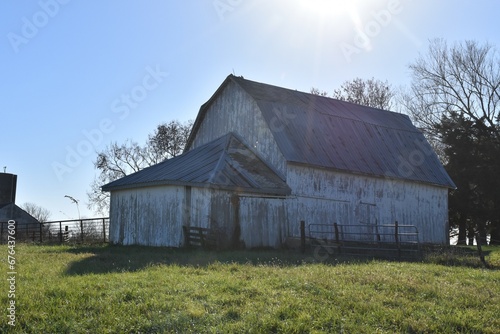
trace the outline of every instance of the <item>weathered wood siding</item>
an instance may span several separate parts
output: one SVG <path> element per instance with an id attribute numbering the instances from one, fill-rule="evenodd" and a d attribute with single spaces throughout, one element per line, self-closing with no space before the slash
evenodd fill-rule
<path id="1" fill-rule="evenodd" d="M 298 221 L 303 220 L 308 224 L 332 223 L 336 222 L 340 224 L 393 224 L 396 220 L 401 224 L 415 225 L 418 229 L 420 242 L 437 243 L 447 243 L 448 197 L 448 189 L 419 183 L 362 176 L 290 164 L 288 168 L 287 181 L 292 190 L 292 196 L 296 196 L 296 200 L 289 200 L 288 214 L 296 219 L 290 219 L 289 236 L 300 236 Z"/>
<path id="2" fill-rule="evenodd" d="M 111 192 L 110 219 L 110 233 L 109 237 L 111 242 L 127 245 L 141 245 L 158 246 L 179 247 L 183 245 L 182 225 L 198 226 L 206 228 L 210 226 L 210 207 L 212 192 L 209 188 L 195 188 L 179 186 L 160 186 Z"/>
<path id="3" fill-rule="evenodd" d="M 212 228 L 218 232 L 221 247 L 234 247 L 243 242 L 247 248 L 260 247 L 280 247 L 287 237 L 300 237 L 299 223 L 302 219 L 308 224 L 322 224 L 326 223 L 379 225 L 395 223 L 415 225 L 418 229 L 420 241 L 432 243 L 447 243 L 447 189 L 417 183 L 355 175 L 290 164 L 288 168 L 287 180 L 293 194 L 287 199 L 259 197 L 214 189 L 178 186 L 166 186 L 116 191 L 111 193 L 110 224 L 110 239 L 112 243 L 178 247 L 183 245 L 182 225 Z"/>
<path id="4" fill-rule="evenodd" d="M 240 199 L 240 205 L 241 239 L 247 248 L 264 247 L 271 247 L 278 248 L 282 246 L 287 235 L 286 227 L 287 223 L 287 219 L 286 200 L 277 198 L 245 197 L 243 195 Z"/>
<path id="5" fill-rule="evenodd" d="M 222 249 L 237 247 L 240 237 L 240 225 L 238 211 L 239 213 L 239 199 L 236 194 L 227 191 L 213 190 L 212 193 L 210 209 L 210 228 L 217 232 L 218 247 Z"/>
<path id="6" fill-rule="evenodd" d="M 186 225 L 209 228 L 217 232 L 219 247 L 224 248 L 238 247 L 244 244 L 247 248 L 262 247 L 280 247 L 287 235 L 287 212 L 285 199 L 256 197 L 226 191 L 204 188 L 177 186 L 163 186 L 117 191 L 111 193 L 110 221 L 110 242 L 127 245 L 138 245 L 180 247 L 184 245 L 182 226 Z"/>
<path id="7" fill-rule="evenodd" d="M 230 82 L 211 105 L 205 114 L 204 119 L 195 136 L 190 149 L 200 146 L 222 136 L 230 132 L 236 133 L 240 136 L 265 159 L 278 170 L 285 175 L 286 173 L 286 162 L 259 108 L 256 103 L 247 93 L 234 83 Z"/>
<path id="8" fill-rule="evenodd" d="M 266 247 L 280 248 L 286 237 L 287 216 L 286 203 L 285 199 L 266 197 L 260 197 L 217 190 L 213 190 L 211 198 L 210 213 L 210 227 L 218 232 L 219 247 L 224 248 L 239 247 L 243 245 L 247 248 Z"/>
<path id="9" fill-rule="evenodd" d="M 212 190 L 208 188 L 201 188 L 193 187 L 191 191 L 191 197 L 189 209 L 187 216 L 189 220 L 184 219 L 183 225 L 195 226 L 197 227 L 210 228 L 210 215 Z"/>
<path id="10" fill-rule="evenodd" d="M 109 237 L 111 243 L 115 243 L 127 245 L 137 245 L 160 246 L 178 247 L 182 245 L 183 241 L 182 236 L 183 205 L 185 192 L 184 187 L 168 186 L 161 187 L 151 187 L 136 189 L 117 191 L 112 191 L 111 196 Z"/>

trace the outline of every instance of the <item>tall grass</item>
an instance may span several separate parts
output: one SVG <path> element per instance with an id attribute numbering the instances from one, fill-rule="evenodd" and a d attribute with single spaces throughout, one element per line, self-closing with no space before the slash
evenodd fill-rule
<path id="1" fill-rule="evenodd" d="M 310 254 L 280 251 L 207 252 L 195 250 L 177 250 L 161 248 L 102 246 L 51 246 L 17 245 L 16 250 L 17 269 L 16 292 L 16 327 L 7 324 L 7 280 L 1 280 L 3 313 L 0 332 L 25 333 L 305 333 L 458 333 L 499 333 L 500 322 L 500 248 L 489 248 L 487 260 L 497 269 L 487 270 L 459 258 L 468 254 L 456 255 L 453 262 L 450 254 L 433 255 L 420 262 L 398 262 L 375 260 L 328 259 L 326 263 L 315 263 Z M 7 248 L 3 246 L 2 260 L 5 276 L 8 270 L 6 263 Z"/>

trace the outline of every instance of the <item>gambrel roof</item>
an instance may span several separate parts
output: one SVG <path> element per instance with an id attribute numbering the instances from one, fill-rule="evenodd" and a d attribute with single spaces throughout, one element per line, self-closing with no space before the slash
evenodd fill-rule
<path id="1" fill-rule="evenodd" d="M 229 75 L 209 101 L 202 106 L 187 145 L 187 153 L 210 105 L 230 82 L 234 82 L 256 102 L 280 150 L 287 162 L 372 176 L 408 180 L 446 187 L 455 188 L 455 185 L 444 169 L 437 156 L 423 135 L 412 123 L 407 115 L 355 104 L 347 102 L 256 82 Z"/>
<path id="2" fill-rule="evenodd" d="M 284 177 L 267 164 L 234 133 L 228 133 L 220 138 L 185 153 L 112 182 L 102 187 L 104 191 L 163 185 L 181 185 L 217 188 L 276 195 L 288 195 L 291 191 L 285 182 Z"/>

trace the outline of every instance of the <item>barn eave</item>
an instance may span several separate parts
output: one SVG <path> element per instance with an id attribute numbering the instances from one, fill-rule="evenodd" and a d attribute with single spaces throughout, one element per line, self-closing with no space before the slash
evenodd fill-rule
<path id="1" fill-rule="evenodd" d="M 174 180 L 167 180 L 169 181 L 164 181 L 141 183 L 111 187 L 103 187 L 102 190 L 106 192 L 111 192 L 125 190 L 142 189 L 150 187 L 173 186 L 183 186 L 203 188 L 207 188 L 217 190 L 222 190 L 240 193 L 262 195 L 268 195 L 272 196 L 285 197 L 291 194 L 291 190 L 289 187 L 277 188 L 257 188 L 234 186 L 230 186 L 212 183 L 206 183 L 186 182 Z"/>
<path id="2" fill-rule="evenodd" d="M 419 184 L 432 186 L 444 188 L 449 189 L 456 189 L 454 182 L 448 183 L 438 183 L 406 177 L 392 175 L 388 173 L 384 175 L 379 175 L 357 171 L 336 168 L 321 166 L 323 165 L 314 165 L 302 162 L 296 161 L 288 161 L 287 163 L 292 166 L 294 165 L 297 166 L 317 169 L 322 170 L 342 173 L 375 178 L 380 179 L 385 179 L 398 181 L 409 182 L 413 182 Z"/>

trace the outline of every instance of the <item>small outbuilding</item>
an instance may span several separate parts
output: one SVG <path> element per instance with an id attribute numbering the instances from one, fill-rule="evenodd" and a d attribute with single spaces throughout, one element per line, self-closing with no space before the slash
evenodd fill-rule
<path id="1" fill-rule="evenodd" d="M 0 237 L 1 241 L 7 240 L 8 233 L 7 232 L 9 221 L 14 221 L 16 228 L 16 240 L 25 239 L 29 238 L 35 233 L 39 232 L 40 228 L 40 222 L 24 210 L 15 204 L 17 184 L 17 175 L 8 173 L 0 173 Z"/>
<path id="2" fill-rule="evenodd" d="M 180 247 L 184 242 L 182 226 L 193 226 L 206 228 L 217 233 L 220 247 L 280 247 L 288 240 L 300 237 L 299 222 L 304 221 L 308 224 L 364 224 L 373 228 L 397 221 L 416 226 L 421 242 L 444 244 L 448 242 L 448 189 L 456 187 L 427 141 L 406 115 L 265 84 L 230 75 L 200 109 L 184 154 L 102 186 L 111 193 L 110 214 L 110 241 L 114 243 Z"/>

